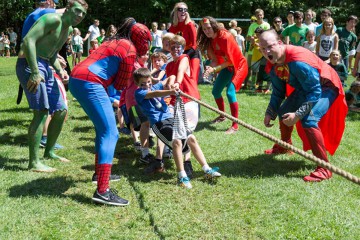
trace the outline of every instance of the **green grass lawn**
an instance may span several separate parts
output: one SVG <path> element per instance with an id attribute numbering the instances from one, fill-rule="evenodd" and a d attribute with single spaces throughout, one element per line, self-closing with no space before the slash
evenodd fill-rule
<path id="1" fill-rule="evenodd" d="M 28 158 L 27 129 L 32 117 L 25 97 L 20 105 L 16 105 L 18 82 L 15 72 L 16 58 L 0 59 L 0 239 L 205 239 L 359 239 L 360 199 L 360 186 L 336 175 L 331 180 L 318 183 L 306 183 L 301 179 L 316 167 L 312 162 L 297 155 L 265 156 L 262 151 L 272 146 L 272 142 L 242 127 L 236 134 L 228 136 L 223 133 L 230 125 L 230 120 L 217 125 L 208 124 L 217 114 L 202 107 L 200 121 L 195 134 L 211 166 L 218 166 L 223 175 L 215 185 L 203 181 L 201 167 L 193 161 L 195 177 L 192 181 L 193 189 L 187 190 L 177 187 L 175 165 L 172 159 L 166 162 L 167 172 L 146 177 L 142 172 L 144 167 L 138 161 L 140 154 L 133 149 L 130 137 L 121 135 L 115 153 L 113 173 L 122 175 L 121 181 L 112 183 L 111 188 L 119 190 L 119 195 L 131 201 L 128 207 L 113 207 L 92 204 L 91 198 L 96 186 L 90 182 L 94 169 L 94 128 L 82 109 L 68 92 L 69 116 L 58 141 L 66 148 L 56 153 L 73 161 L 67 164 L 47 159 L 47 165 L 57 168 L 55 173 L 44 174 L 27 171 Z M 330 157 L 331 163 L 360 177 L 359 146 L 360 114 L 350 113 L 347 118 L 343 140 L 335 155 Z M 273 128 L 267 129 L 263 126 L 263 117 L 270 95 L 256 95 L 249 92 L 241 92 L 237 94 L 240 105 L 240 120 L 278 137 L 277 121 Z M 200 85 L 202 100 L 214 106 L 210 85 Z M 295 132 L 293 141 L 295 146 L 301 148 L 301 142 Z"/>

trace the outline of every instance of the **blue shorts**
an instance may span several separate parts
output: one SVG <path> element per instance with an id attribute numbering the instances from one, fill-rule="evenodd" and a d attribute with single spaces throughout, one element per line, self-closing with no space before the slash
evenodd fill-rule
<path id="1" fill-rule="evenodd" d="M 30 67 L 29 67 L 25 58 L 18 58 L 16 65 L 16 73 L 22 87 L 26 95 L 29 105 L 30 109 L 37 110 L 43 110 L 48 109 L 50 114 L 52 114 L 56 111 L 61 110 L 67 110 L 66 104 L 60 92 L 59 87 L 55 79 L 52 71 L 49 66 L 49 62 L 43 59 L 38 58 L 38 62 L 37 62 L 40 74 L 44 78 L 45 82 L 40 82 L 36 92 L 32 93 L 27 89 L 27 85 L 31 72 Z"/>

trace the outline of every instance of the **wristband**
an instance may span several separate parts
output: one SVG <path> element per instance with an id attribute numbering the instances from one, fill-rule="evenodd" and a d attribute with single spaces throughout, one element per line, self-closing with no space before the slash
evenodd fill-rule
<path id="1" fill-rule="evenodd" d="M 219 65 L 220 66 L 213 67 L 214 71 L 214 73 L 220 72 L 221 70 L 221 66 Z"/>

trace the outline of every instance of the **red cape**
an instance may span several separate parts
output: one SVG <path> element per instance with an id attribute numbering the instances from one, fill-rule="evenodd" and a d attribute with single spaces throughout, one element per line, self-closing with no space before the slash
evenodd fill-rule
<path id="1" fill-rule="evenodd" d="M 335 70 L 310 51 L 302 47 L 287 45 L 285 50 L 286 55 L 285 64 L 296 61 L 300 61 L 308 64 L 318 70 L 321 77 L 330 80 L 338 90 L 339 94 L 325 115 L 321 119 L 318 124 L 322 132 L 324 139 L 326 150 L 332 155 L 334 154 L 340 143 L 345 127 L 345 120 L 348 110 L 342 85 L 338 75 Z M 310 150 L 311 148 L 300 121 L 298 121 L 296 125 L 298 133 L 303 142 L 303 147 L 304 151 Z M 266 68 L 267 74 L 272 70 L 273 65 L 268 61 Z M 288 97 L 293 90 L 293 88 L 287 84 L 286 93 Z"/>
<path id="2" fill-rule="evenodd" d="M 233 76 L 232 81 L 235 85 L 236 91 L 239 91 L 243 82 L 248 74 L 248 67 L 246 59 L 243 55 L 232 34 L 226 30 L 220 30 L 216 38 L 212 40 L 211 46 L 212 44 L 213 49 L 218 50 L 217 47 L 224 53 L 226 58 L 234 65 L 235 72 Z M 224 62 L 223 56 L 216 55 L 218 64 Z"/>

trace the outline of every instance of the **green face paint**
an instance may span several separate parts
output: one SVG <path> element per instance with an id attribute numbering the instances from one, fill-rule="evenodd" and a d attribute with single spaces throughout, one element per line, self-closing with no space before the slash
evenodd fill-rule
<path id="1" fill-rule="evenodd" d="M 70 12 L 70 16 L 72 24 L 70 25 L 74 26 L 78 25 L 85 17 L 87 11 L 82 5 L 77 2 L 75 2 L 73 6 L 68 10 Z"/>

